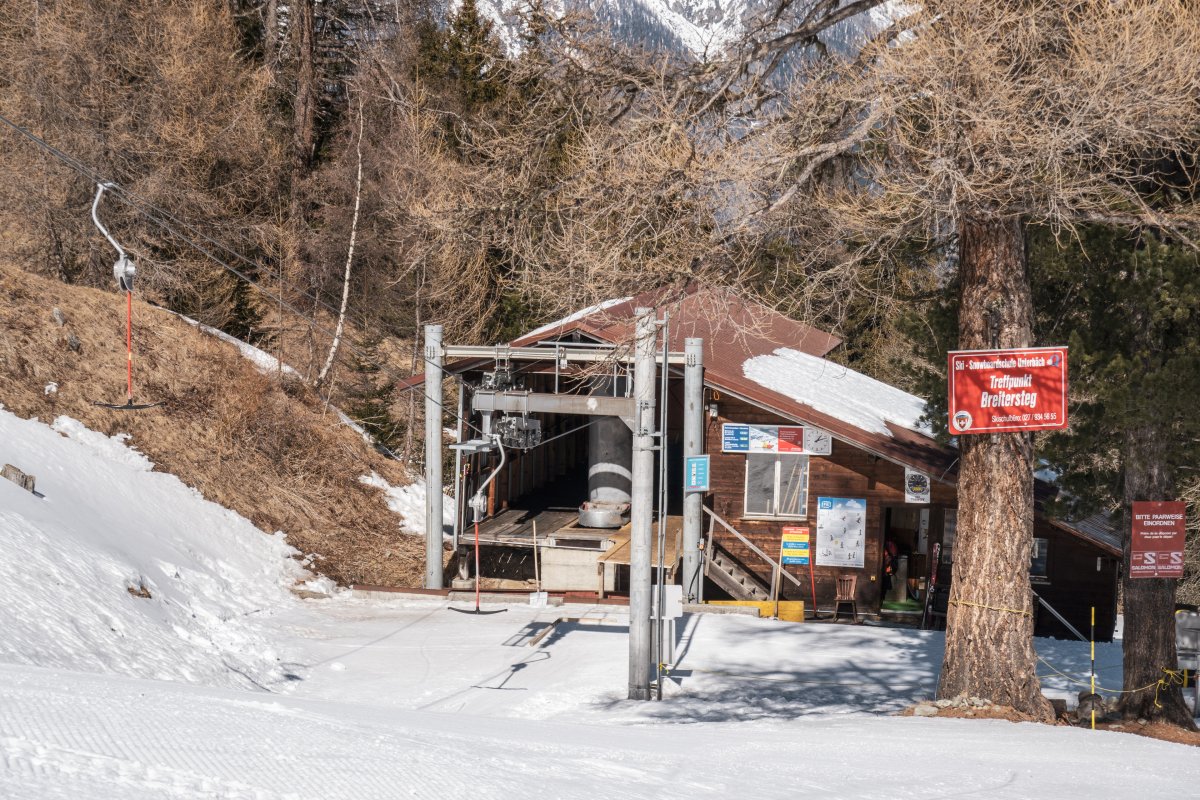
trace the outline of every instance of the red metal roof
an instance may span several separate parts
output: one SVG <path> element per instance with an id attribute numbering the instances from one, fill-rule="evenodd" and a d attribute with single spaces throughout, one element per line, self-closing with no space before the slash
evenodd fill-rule
<path id="1" fill-rule="evenodd" d="M 636 307 L 662 308 L 670 312 L 670 350 L 683 351 L 685 338 L 698 337 L 704 340 L 705 384 L 793 421 L 817 426 L 837 437 L 880 456 L 931 474 L 934 479 L 952 482 L 957 453 L 922 433 L 889 423 L 891 436 L 863 429 L 765 387 L 744 376 L 743 365 L 750 358 L 770 354 L 784 347 L 822 358 L 842 343 L 840 338 L 790 318 L 762 304 L 748 301 L 728 289 L 708 289 L 692 284 L 675 293 L 660 288 L 568 319 L 563 324 L 545 326 L 512 342 L 513 346 L 528 346 L 557 339 L 578 332 L 614 345 L 632 342 Z"/>
<path id="2" fill-rule="evenodd" d="M 513 341 L 513 346 L 527 346 L 579 332 L 599 340 L 614 344 L 631 344 L 634 336 L 635 310 L 640 307 L 666 310 L 670 316 L 670 350 L 683 351 L 685 338 L 703 338 L 705 365 L 744 360 L 786 346 L 821 358 L 843 343 L 840 338 L 795 320 L 760 303 L 747 301 L 730 289 L 708 289 L 692 283 L 679 290 L 661 288 L 610 304 L 604 304 L 589 313 L 574 315 L 559 325 L 546 325 Z"/>
<path id="3" fill-rule="evenodd" d="M 577 333 L 598 341 L 621 346 L 633 343 L 636 308 L 643 307 L 668 311 L 670 319 L 670 350 L 683 351 L 685 338 L 699 337 L 704 341 L 705 385 L 723 391 L 793 421 L 821 427 L 835 437 L 884 458 L 925 472 L 936 480 L 954 483 L 957 452 L 920 432 L 888 423 L 889 434 L 867 430 L 765 387 L 745 376 L 742 365 L 750 358 L 771 354 L 784 347 L 822 358 L 842 343 L 840 338 L 800 322 L 762 304 L 746 300 L 728 288 L 710 289 L 692 283 L 681 289 L 660 288 L 630 298 L 612 301 L 566 318 L 559 324 L 545 325 L 511 342 L 513 346 L 525 347 L 570 337 Z M 447 372 L 465 372 L 487 365 L 473 358 L 446 365 Z M 402 387 L 420 385 L 424 375 L 413 375 Z"/>

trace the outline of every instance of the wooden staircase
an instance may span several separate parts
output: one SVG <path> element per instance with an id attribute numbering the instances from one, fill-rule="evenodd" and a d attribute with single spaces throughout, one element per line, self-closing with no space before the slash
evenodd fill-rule
<path id="1" fill-rule="evenodd" d="M 711 543 L 704 574 L 736 600 L 766 601 L 771 599 L 769 588 L 763 585 L 761 581 L 734 560 L 719 544 Z"/>

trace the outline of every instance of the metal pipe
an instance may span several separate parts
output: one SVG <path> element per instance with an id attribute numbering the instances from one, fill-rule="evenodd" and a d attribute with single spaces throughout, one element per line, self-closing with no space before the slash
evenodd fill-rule
<path id="1" fill-rule="evenodd" d="M 635 406 L 628 398 L 592 395 L 554 394 L 511 390 L 507 391 L 477 390 L 472 397 L 472 412 L 499 412 L 511 414 L 549 413 L 585 416 L 614 416 L 631 420 Z"/>
<path id="2" fill-rule="evenodd" d="M 500 461 L 496 467 L 473 496 L 471 504 L 474 512 L 474 531 L 475 535 L 474 552 L 475 576 L 474 580 L 475 596 L 475 612 L 479 614 L 481 590 L 480 557 L 480 545 L 479 524 L 481 520 L 486 502 L 484 492 L 504 467 L 506 458 L 506 454 L 499 434 L 491 434 L 492 441 L 498 446 L 500 454 Z"/>
<path id="3" fill-rule="evenodd" d="M 455 449 L 454 478 L 453 495 L 455 519 L 452 528 L 452 550 L 457 554 L 462 526 L 463 511 L 462 506 L 462 453 L 461 449 Z M 464 427 L 465 383 L 460 379 L 458 383 L 458 403 L 456 425 L 456 443 L 460 445 L 463 441 Z"/>
<path id="4" fill-rule="evenodd" d="M 97 184 L 97 193 L 95 196 L 92 208 L 92 216 L 94 223 L 99 230 L 109 242 L 118 252 L 119 258 L 123 260 L 127 258 L 126 252 L 112 236 L 101 222 L 98 216 L 98 207 L 101 199 L 106 189 L 114 188 L 113 184 L 105 182 Z"/>
<path id="5" fill-rule="evenodd" d="M 1088 642 L 1087 638 L 1069 622 L 1055 609 L 1034 590 L 1033 594 L 1040 604 L 1050 611 L 1053 616 L 1081 641 Z"/>
<path id="6" fill-rule="evenodd" d="M 579 349 L 572 346 L 556 350 L 548 347 L 520 347 L 461 345 L 451 345 L 446 348 L 446 357 L 452 359 L 503 359 L 521 361 L 546 361 L 557 357 L 569 363 L 601 363 L 606 362 L 627 363 L 635 359 L 626 348 L 611 345 L 600 347 Z M 684 353 L 672 352 L 667 356 L 670 363 L 680 365 L 684 363 Z"/>
<path id="7" fill-rule="evenodd" d="M 651 599 L 651 531 L 654 479 L 655 373 L 655 321 L 651 309 L 639 308 L 636 312 L 636 328 L 634 382 L 635 412 L 632 463 L 630 597 L 628 699 L 649 700 L 651 645 L 650 609 Z"/>
<path id="8" fill-rule="evenodd" d="M 424 382 L 426 403 L 425 411 L 426 535 L 426 556 L 425 589 L 440 589 L 443 585 L 443 523 L 442 456 L 443 357 L 442 338 L 443 330 L 441 325 L 425 325 L 425 344 L 426 378 Z"/>
<path id="9" fill-rule="evenodd" d="M 699 338 L 686 338 L 685 343 L 686 361 L 684 375 L 684 459 L 702 455 L 705 449 L 704 437 L 703 378 L 703 340 Z M 703 602 L 703 581 L 700 574 L 701 558 L 702 514 L 703 492 L 685 492 L 683 500 L 682 573 L 685 602 L 692 603 Z"/>
<path id="10" fill-rule="evenodd" d="M 662 335 L 659 412 L 658 453 L 659 463 L 658 520 L 658 559 L 656 580 L 658 589 L 655 637 L 656 642 L 655 663 L 655 676 L 656 698 L 662 700 L 662 666 L 664 662 L 664 653 L 665 575 L 665 551 L 667 531 L 668 436 L 669 376 L 668 359 L 669 337 L 669 312 L 664 310 L 661 326 Z"/>
<path id="11" fill-rule="evenodd" d="M 499 434 L 491 434 L 492 438 L 498 448 L 500 455 L 500 460 L 498 464 L 484 482 L 478 488 L 473 498 L 472 505 L 475 511 L 476 520 L 478 521 L 481 517 L 484 506 L 483 496 L 488 487 L 498 475 L 505 465 L 506 461 L 506 452 Z"/>

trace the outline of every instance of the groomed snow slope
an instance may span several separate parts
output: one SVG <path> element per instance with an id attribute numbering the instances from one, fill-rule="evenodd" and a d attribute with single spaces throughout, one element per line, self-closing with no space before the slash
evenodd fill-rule
<path id="1" fill-rule="evenodd" d="M 1126 735 L 1008 722 L 902 718 L 888 714 L 932 693 L 944 643 L 939 633 L 857 626 L 798 625 L 744 617 L 689 615 L 680 631 L 673 679 L 661 704 L 625 701 L 627 612 L 613 606 L 536 609 L 516 604 L 493 616 L 458 615 L 443 598 L 390 600 L 339 593 L 326 600 L 302 601 L 287 590 L 303 573 L 285 542 L 201 498 L 121 443 L 60 418 L 55 429 L 0 411 L 0 458 L 37 475 L 40 498 L 0 480 L 0 793 L 5 800 L 203 798 L 554 798 L 823 798 L 921 800 L 954 797 L 1102 799 L 1193 796 L 1200 765 L 1195 749 Z M 1039 652 L 1058 668 L 1077 675 L 1086 671 L 1087 648 L 1079 643 L 1038 641 Z M 1120 646 L 1098 647 L 1103 684 L 1119 682 Z M 562 624 L 531 648 L 530 638 L 559 616 L 587 620 Z M 145 586 L 151 598 L 133 597 L 128 586 Z M 1076 688 L 1062 681 L 1055 693 L 1067 695 Z"/>

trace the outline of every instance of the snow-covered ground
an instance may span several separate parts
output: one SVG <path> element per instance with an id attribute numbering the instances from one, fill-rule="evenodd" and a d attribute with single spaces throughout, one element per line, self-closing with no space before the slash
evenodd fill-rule
<path id="1" fill-rule="evenodd" d="M 305 574 L 282 535 L 266 535 L 241 516 L 206 501 L 172 475 L 152 471 L 151 462 L 121 441 L 90 431 L 74 420 L 62 416 L 50 426 L 0 411 L 0 463 L 11 463 L 36 477 L 40 498 L 0 479 L 0 662 L 236 687 L 271 681 L 280 673 L 271 642 L 247 622 L 254 614 L 296 602 L 287 588 Z"/>
<path id="2" fill-rule="evenodd" d="M 151 467 L 127 446 L 61 418 L 52 428 L 0 411 L 0 458 L 37 475 L 40 498 L 0 480 L 0 798 L 338 798 L 447 797 L 510 798 L 896 797 L 1101 798 L 1194 796 L 1200 765 L 1194 749 L 1126 735 L 996 721 L 902 718 L 890 713 L 933 693 L 943 642 L 938 633 L 864 626 L 800 625 L 736 616 L 690 615 L 678 632 L 676 666 L 663 703 L 625 701 L 627 615 L 612 605 L 538 609 L 518 604 L 490 617 L 456 613 L 443 599 L 392 599 L 337 593 L 327 599 L 300 600 L 287 589 L 306 576 L 279 535 L 269 536 Z M 1045 659 L 1071 675 L 1086 673 L 1087 646 L 1066 642 L 1038 642 Z M 1102 684 L 1120 682 L 1120 646 L 1102 645 L 1097 652 Z M 560 616 L 580 620 L 560 624 L 534 647 L 530 639 Z M 1046 684 L 1065 697 L 1076 689 L 1056 676 Z M 150 598 L 134 596 L 129 587 L 149 589 Z"/>
<path id="3" fill-rule="evenodd" d="M 393 486 L 376 473 L 359 477 L 360 482 L 378 488 L 383 492 L 389 509 L 401 517 L 401 530 L 405 533 L 424 536 L 425 532 L 426 506 L 426 482 L 422 477 L 405 486 Z M 443 522 L 444 538 L 448 540 L 452 539 L 456 514 L 453 497 L 443 494 Z"/>

